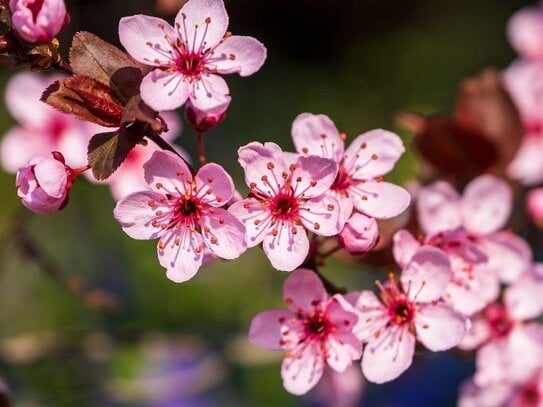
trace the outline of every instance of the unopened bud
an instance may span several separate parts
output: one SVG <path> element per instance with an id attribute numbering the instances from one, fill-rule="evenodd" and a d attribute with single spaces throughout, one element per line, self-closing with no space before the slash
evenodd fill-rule
<path id="1" fill-rule="evenodd" d="M 198 132 L 203 133 L 208 131 L 222 122 L 226 116 L 227 109 L 230 103 L 230 98 L 228 102 L 222 105 L 207 111 L 202 111 L 193 106 L 189 99 L 185 105 L 185 117 L 190 126 L 194 128 Z"/>
<path id="2" fill-rule="evenodd" d="M 17 35 L 28 42 L 41 44 L 50 42 L 54 37 L 68 25 L 70 17 L 66 10 L 64 0 L 10 0 L 9 5 L 12 12 L 12 24 Z"/>

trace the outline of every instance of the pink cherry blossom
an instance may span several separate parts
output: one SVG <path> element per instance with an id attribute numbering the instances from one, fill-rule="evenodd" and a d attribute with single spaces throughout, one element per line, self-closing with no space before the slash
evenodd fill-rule
<path id="1" fill-rule="evenodd" d="M 201 111 L 213 110 L 228 103 L 230 99 L 228 86 L 219 74 L 238 73 L 242 76 L 248 76 L 259 70 L 266 57 L 266 50 L 260 42 L 251 37 L 232 35 L 226 31 L 228 26 L 228 17 L 222 0 L 188 0 L 178 13 L 173 27 L 160 18 L 138 15 L 122 18 L 119 25 L 119 35 L 121 43 L 132 57 L 142 63 L 156 68 L 145 76 L 140 88 L 142 99 L 155 110 L 173 110 L 181 106 L 189 99 L 194 107 Z"/>
<path id="2" fill-rule="evenodd" d="M 68 198 L 68 194 L 74 180 L 80 172 L 86 168 L 77 171 L 65 165 L 64 158 L 59 152 L 54 152 L 50 155 L 36 156 L 30 160 L 28 164 L 20 168 L 16 176 L 16 185 L 18 189 L 17 194 L 22 200 L 23 205 L 34 212 L 40 214 L 52 213 L 61 209 L 67 204 Z"/>
<path id="3" fill-rule="evenodd" d="M 20 37 L 29 42 L 36 43 L 45 43 L 49 42 L 61 31 L 69 24 L 70 17 L 66 10 L 64 0 L 9 0 L 9 6 L 12 12 L 12 20 L 13 28 Z"/>
<path id="4" fill-rule="evenodd" d="M 242 223 L 222 206 L 232 198 L 234 190 L 233 181 L 221 166 L 212 163 L 204 165 L 194 176 L 182 159 L 171 152 L 155 151 L 150 160 L 144 164 L 145 179 L 152 190 L 132 194 L 118 202 L 113 214 L 128 235 L 136 239 L 159 239 L 157 251 L 160 264 L 167 269 L 167 277 L 174 282 L 182 282 L 190 279 L 195 275 L 202 263 L 206 246 L 214 254 L 221 258 L 232 259 L 239 257 L 246 249 L 245 238 L 245 229 Z"/>
<path id="5" fill-rule="evenodd" d="M 149 187 L 144 177 L 143 164 L 149 160 L 154 152 L 161 149 L 150 141 L 146 146 L 136 145 L 130 152 L 119 168 L 115 171 L 111 177 L 107 179 L 107 183 L 110 187 L 113 197 L 118 201 L 132 193 L 145 190 Z M 181 131 L 181 121 L 175 112 L 161 112 L 161 116 L 168 125 L 168 131 L 161 134 L 162 138 L 171 143 Z M 180 155 L 188 162 L 188 155 L 186 151 L 181 148 L 174 145 Z"/>
<path id="6" fill-rule="evenodd" d="M 340 134 L 333 122 L 325 115 L 315 115 L 308 113 L 302 113 L 294 121 L 292 125 L 292 138 L 297 151 L 303 155 L 318 155 L 338 162 L 339 170 L 330 192 L 339 200 L 343 219 L 348 219 L 352 212 L 353 208 L 367 216 L 379 219 L 386 219 L 402 213 L 408 206 L 410 202 L 410 195 L 406 190 L 396 185 L 383 181 L 383 176 L 392 170 L 395 164 L 405 150 L 401 139 L 394 133 L 379 129 L 369 131 L 355 138 L 346 150 L 344 143 L 345 134 Z"/>
<path id="7" fill-rule="evenodd" d="M 400 279 L 400 288 L 391 274 L 389 281 L 383 284 L 378 283 L 380 290 L 380 301 L 372 291 L 363 291 L 357 296 L 348 296 L 358 313 L 360 323 L 355 328 L 355 333 L 366 344 L 362 360 L 362 370 L 366 378 L 371 382 L 382 383 L 395 379 L 411 365 L 416 341 L 420 342 L 428 349 L 435 352 L 449 349 L 457 345 L 463 339 L 469 325 L 468 319 L 440 300 L 443 293 L 448 284 L 451 273 L 450 263 L 444 252 L 432 247 L 422 247 L 416 251 L 409 263 L 404 267 Z"/>
<path id="8" fill-rule="evenodd" d="M 526 7 L 513 14 L 509 20 L 507 27 L 507 32 L 509 41 L 522 58 L 538 61 L 543 61 L 543 8 L 541 7 Z"/>
<path id="9" fill-rule="evenodd" d="M 332 236 L 338 234 L 344 225 L 340 223 L 340 214 L 338 201 L 333 197 L 324 195 L 333 183 L 337 173 L 337 165 L 334 161 L 316 156 L 303 157 L 285 153 L 276 144 L 252 142 L 238 150 L 239 161 L 245 172 L 245 180 L 251 191 L 248 198 L 234 204 L 230 210 L 246 225 L 248 246 L 253 247 L 262 242 L 263 248 L 273 267 L 279 270 L 291 271 L 300 266 L 308 254 L 309 246 L 307 231 L 324 236 Z"/>
<path id="10" fill-rule="evenodd" d="M 225 119 L 227 110 L 230 102 L 230 97 L 228 102 L 213 109 L 205 111 L 202 111 L 198 109 L 188 100 L 185 105 L 185 117 L 192 128 L 199 133 L 205 133 L 218 125 Z"/>
<path id="11" fill-rule="evenodd" d="M 521 280 L 505 290 L 504 303 L 492 303 L 473 317 L 473 324 L 465 339 L 459 346 L 463 349 L 478 349 L 476 359 L 476 372 L 474 378 L 475 383 L 480 386 L 485 386 L 507 380 L 517 382 L 525 380 L 539 367 L 543 358 L 543 325 L 531 321 L 540 316 L 543 306 L 541 298 L 542 281 L 540 276 L 538 282 Z"/>
<path id="12" fill-rule="evenodd" d="M 506 182 L 496 177 L 489 175 L 482 175 L 471 181 L 466 187 L 462 196 L 457 193 L 451 185 L 443 181 L 439 181 L 420 189 L 417 195 L 417 212 L 420 225 L 424 232 L 432 234 L 464 227 L 469 235 L 469 239 L 481 247 L 488 257 L 485 273 L 498 276 L 505 282 L 512 282 L 530 266 L 532 259 L 532 253 L 526 241 L 510 232 L 506 231 L 500 231 L 505 225 L 511 213 L 512 207 L 512 193 Z"/>
<path id="13" fill-rule="evenodd" d="M 261 313 L 253 318 L 249 333 L 250 342 L 269 350 L 285 350 L 287 353 L 282 365 L 281 373 L 285 390 L 300 396 L 310 390 L 321 378 L 325 364 L 337 372 L 343 372 L 351 365 L 353 360 L 360 358 L 362 351 L 362 345 L 352 331 L 358 320 L 354 310 L 342 296 L 337 294 L 329 298 L 320 279 L 312 271 L 305 269 L 298 269 L 291 274 L 285 282 L 283 291 L 288 310 L 274 310 Z"/>
<path id="14" fill-rule="evenodd" d="M 19 126 L 12 128 L 2 139 L 0 145 L 0 160 L 3 167 L 6 171 L 13 173 L 28 162 L 33 156 L 40 155 L 50 151 L 60 151 L 64 156 L 68 165 L 72 167 L 79 167 L 87 164 L 87 145 L 92 135 L 101 132 L 105 131 L 103 127 L 77 119 L 73 116 L 59 112 L 39 100 L 43 91 L 58 77 L 46 77 L 32 72 L 24 72 L 13 76 L 7 84 L 5 95 L 5 102 L 9 111 L 18 122 Z"/>
<path id="15" fill-rule="evenodd" d="M 496 274 L 487 272 L 485 267 L 488 262 L 488 257 L 481 247 L 473 242 L 466 230 L 462 228 L 438 233 L 416 239 L 406 230 L 400 230 L 394 236 L 393 254 L 397 262 L 402 266 L 406 265 L 420 246 L 433 246 L 444 252 L 450 260 L 452 271 L 451 277 L 442 298 L 456 310 L 468 316 L 484 308 L 487 304 L 496 299 L 499 294 L 499 282 Z"/>
<path id="16" fill-rule="evenodd" d="M 520 147 L 508 168 L 508 172 L 511 177 L 518 180 L 524 185 L 531 186 L 543 182 L 543 163 L 540 159 L 540 153 L 543 148 L 543 120 L 541 114 L 543 107 L 543 63 L 520 60 L 513 63 L 502 73 L 503 83 L 519 111 L 524 127 L 525 134 Z"/>
<path id="17" fill-rule="evenodd" d="M 353 255 L 363 255 L 375 247 L 379 239 L 379 233 L 377 223 L 374 218 L 371 218 L 359 213 L 353 213 L 338 236 L 338 241 L 343 248 Z"/>
<path id="18" fill-rule="evenodd" d="M 526 200 L 526 208 L 527 212 L 533 221 L 539 226 L 543 226 L 543 188 L 534 188 L 528 192 Z"/>

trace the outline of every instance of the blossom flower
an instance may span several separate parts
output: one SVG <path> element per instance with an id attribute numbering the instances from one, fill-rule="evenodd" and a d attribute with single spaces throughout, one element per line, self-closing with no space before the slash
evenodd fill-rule
<path id="1" fill-rule="evenodd" d="M 24 72 L 13 76 L 7 84 L 5 95 L 5 102 L 8 109 L 20 125 L 11 129 L 2 139 L 0 145 L 0 161 L 6 171 L 14 173 L 34 156 L 43 154 L 49 151 L 60 151 L 66 159 L 66 163 L 72 167 L 79 167 L 87 164 L 87 145 L 92 135 L 104 131 L 103 127 L 77 119 L 73 116 L 57 111 L 39 100 L 43 91 L 58 77 L 46 77 L 32 72 Z"/>
<path id="2" fill-rule="evenodd" d="M 230 209 L 246 226 L 248 247 L 253 247 L 262 242 L 263 248 L 273 267 L 283 271 L 291 271 L 301 265 L 309 252 L 308 230 L 324 237 L 338 234 L 343 226 L 340 222 L 339 204 L 335 198 L 323 195 L 330 187 L 337 173 L 337 165 L 334 161 L 315 156 L 303 157 L 283 152 L 277 144 L 252 142 L 238 149 L 239 161 L 245 172 L 245 180 L 251 191 L 248 198 L 234 204 Z"/>
<path id="3" fill-rule="evenodd" d="M 332 195 L 340 201 L 342 216 L 344 220 L 349 218 L 354 208 L 367 216 L 379 219 L 386 219 L 402 213 L 408 206 L 410 202 L 410 195 L 406 190 L 394 184 L 383 181 L 383 176 L 391 171 L 393 167 L 405 150 L 401 139 L 393 133 L 379 129 L 372 130 L 356 137 L 346 150 L 344 143 L 344 135 L 339 133 L 333 122 L 326 115 L 315 115 L 308 113 L 302 113 L 294 121 L 292 125 L 292 136 L 297 152 L 305 156 L 310 155 L 321 156 L 335 161 L 339 167 L 338 173 L 331 188 Z"/>
<path id="4" fill-rule="evenodd" d="M 450 280 L 443 295 L 443 300 L 452 305 L 454 309 L 468 316 L 480 310 L 497 297 L 499 293 L 499 281 L 495 274 L 486 272 L 484 268 L 488 260 L 488 256 L 478 245 L 473 242 L 465 229 L 460 228 L 450 231 L 446 231 L 416 239 L 407 230 L 400 230 L 393 237 L 393 254 L 398 264 L 403 267 L 409 262 L 420 246 L 429 246 L 437 248 L 447 255 L 450 261 L 452 272 Z"/>
<path id="5" fill-rule="evenodd" d="M 227 31 L 228 17 L 222 0 L 188 0 L 178 13 L 173 27 L 160 18 L 138 15 L 122 18 L 119 24 L 119 40 L 131 56 L 138 61 L 155 68 L 143 78 L 140 90 L 142 99 L 154 110 L 173 110 L 181 106 L 189 99 L 196 109 L 201 111 L 212 110 L 229 102 L 228 86 L 219 74 L 238 73 L 242 76 L 248 76 L 259 70 L 266 57 L 266 50 L 260 42 L 251 37 L 231 35 Z"/>
<path id="6" fill-rule="evenodd" d="M 373 249 L 379 240 L 379 233 L 377 223 L 374 219 L 359 213 L 354 213 L 345 224 L 344 227 L 338 236 L 338 241 L 341 246 L 351 254 L 356 255 L 362 255 Z"/>
<path id="7" fill-rule="evenodd" d="M 298 269 L 291 274 L 284 283 L 283 296 L 289 310 L 273 310 L 258 314 L 252 320 L 249 333 L 249 339 L 254 344 L 269 350 L 286 350 L 286 355 L 282 364 L 281 373 L 285 390 L 300 396 L 310 390 L 321 378 L 325 364 L 337 372 L 343 372 L 362 354 L 362 345 L 352 331 L 358 319 L 352 307 L 341 295 L 337 294 L 329 298 L 320 279 L 312 271 L 305 269 Z"/>
<path id="8" fill-rule="evenodd" d="M 188 100 L 185 105 L 185 117 L 192 128 L 197 132 L 204 133 L 215 127 L 225 119 L 230 100 L 226 103 L 210 110 L 202 111 L 197 108 Z"/>
<path id="9" fill-rule="evenodd" d="M 150 159 L 154 151 L 161 149 L 153 143 L 149 143 L 145 146 L 139 144 L 132 148 L 126 158 L 118 169 L 106 180 L 111 190 L 113 197 L 118 201 L 132 193 L 147 189 L 148 185 L 144 177 L 143 164 Z M 173 112 L 161 112 L 160 114 L 168 126 L 168 131 L 162 133 L 161 137 L 168 142 L 172 142 L 181 131 L 181 122 L 178 116 Z M 175 146 L 179 154 L 186 160 L 188 160 L 188 155 L 185 150 Z"/>
<path id="10" fill-rule="evenodd" d="M 22 200 L 23 205 L 34 212 L 40 214 L 52 213 L 61 209 L 67 204 L 69 191 L 71 188 L 73 181 L 80 173 L 65 165 L 64 157 L 58 152 L 54 152 L 50 155 L 44 155 L 36 156 L 30 160 L 28 164 L 20 168 L 16 176 L 16 185 L 18 189 L 17 194 Z"/>
<path id="11" fill-rule="evenodd" d="M 510 17 L 507 26 L 507 33 L 509 41 L 513 47 L 520 55 L 524 59 L 536 61 L 543 61 L 543 9 L 540 5 L 539 7 L 527 7 L 518 11 Z"/>
<path id="12" fill-rule="evenodd" d="M 23 39 L 32 43 L 45 43 L 49 42 L 61 31 L 69 24 L 70 17 L 66 10 L 64 0 L 9 0 L 9 6 L 12 12 L 12 21 L 13 27 L 17 34 Z"/>
<path id="13" fill-rule="evenodd" d="M 521 238 L 508 231 L 500 231 L 505 225 L 510 215 L 512 208 L 512 196 L 510 188 L 502 179 L 489 175 L 482 175 L 471 181 L 466 187 L 462 196 L 457 193 L 451 185 L 445 182 L 439 181 L 421 189 L 418 193 L 417 200 L 417 211 L 419 222 L 423 231 L 429 234 L 434 234 L 446 230 L 453 230 L 460 227 L 464 227 L 468 233 L 469 239 L 481 247 L 488 257 L 488 262 L 483 272 L 499 276 L 503 281 L 508 283 L 513 281 L 531 266 L 532 254 L 528 244 Z"/>
<path id="14" fill-rule="evenodd" d="M 162 151 L 155 151 L 150 160 L 144 164 L 145 179 L 152 190 L 133 193 L 117 203 L 113 214 L 128 235 L 136 239 L 158 239 L 157 252 L 160 264 L 167 269 L 167 277 L 174 282 L 182 282 L 190 279 L 195 275 L 202 263 L 206 246 L 214 254 L 221 258 L 232 259 L 239 257 L 246 249 L 245 230 L 241 222 L 222 206 L 232 198 L 234 190 L 233 181 L 221 166 L 212 163 L 204 165 L 194 176 L 184 161 L 174 153 Z"/>
<path id="15" fill-rule="evenodd" d="M 416 341 L 420 342 L 428 349 L 435 352 L 449 349 L 457 345 L 463 339 L 469 325 L 469 320 L 440 299 L 449 281 L 451 272 L 450 263 L 446 255 L 441 251 L 432 247 L 422 247 L 415 253 L 410 261 L 402 270 L 399 288 L 392 274 L 386 284 L 377 283 L 380 289 L 380 301 L 372 291 L 363 291 L 359 294 L 351 294 L 348 298 L 358 312 L 359 322 L 354 331 L 361 340 L 366 343 L 361 363 L 364 376 L 371 382 L 382 383 L 395 379 L 411 365 Z"/>
<path id="16" fill-rule="evenodd" d="M 485 386 L 506 381 L 520 382 L 527 379 L 540 365 L 543 358 L 543 326 L 536 322 L 529 322 L 539 316 L 543 308 L 543 301 L 541 297 L 541 290 L 543 286 L 542 274 L 537 277 L 533 276 L 526 279 L 522 278 L 516 283 L 507 288 L 504 293 L 504 304 L 496 302 L 489 305 L 482 311 L 474 316 L 472 320 L 472 327 L 459 347 L 463 349 L 478 349 L 476 357 L 476 372 L 474 376 L 474 382 L 480 386 Z"/>

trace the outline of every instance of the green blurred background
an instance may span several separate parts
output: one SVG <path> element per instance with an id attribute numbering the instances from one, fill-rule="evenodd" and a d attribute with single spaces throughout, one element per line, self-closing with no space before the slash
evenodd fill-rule
<path id="1" fill-rule="evenodd" d="M 77 182 L 71 193 L 70 203 L 61 213 L 40 217 L 25 210 L 17 199 L 13 175 L 0 172 L 1 209 L 0 214 L 0 375 L 11 389 L 17 406 L 99 406 L 218 405 L 277 406 L 314 405 L 315 398 L 296 398 L 283 391 L 279 371 L 282 355 L 257 350 L 245 340 L 251 317 L 263 310 L 282 307 L 281 288 L 286 274 L 272 269 L 259 248 L 252 249 L 236 261 L 216 263 L 201 270 L 193 280 L 178 286 L 167 279 L 155 256 L 156 241 L 134 241 L 124 234 L 112 217 L 114 202 L 107 187 Z M 250 141 L 274 141 L 291 150 L 290 125 L 300 112 L 325 113 L 351 138 L 371 128 L 381 127 L 398 131 L 409 149 L 389 179 L 404 183 L 416 175 L 416 162 L 410 147 L 411 136 L 394 127 L 394 114 L 404 110 L 426 113 L 452 110 L 458 81 L 489 65 L 505 68 L 515 57 L 505 38 L 505 22 L 513 12 L 529 3 L 510 0 L 408 1 L 360 0 L 227 0 L 226 5 L 230 15 L 230 30 L 237 34 L 253 35 L 268 47 L 268 58 L 262 70 L 250 78 L 227 77 L 233 99 L 226 122 L 206 136 L 208 160 L 220 163 L 233 175 L 241 192 L 246 192 L 235 150 Z M 120 17 L 139 13 L 157 15 L 154 0 L 67 0 L 73 23 L 60 38 L 65 51 L 74 32 L 83 28 L 96 34 L 117 45 L 117 25 Z M 333 281 L 352 289 L 367 287 L 376 276 L 361 265 L 332 259 L 324 271 Z M 17 242 L 14 223 L 21 223 L 53 267 L 48 273 Z M 194 135 L 186 127 L 177 142 L 194 155 Z M 453 405 L 458 377 L 452 381 L 437 405 Z M 367 405 L 425 405 L 393 396 L 390 401 L 367 401 Z M 2 133 L 14 124 L 2 104 L 0 127 Z M 85 300 L 65 287 L 84 286 Z M 2 89 L 12 72 L 4 69 L 0 72 Z M 95 306 L 110 301 L 116 304 L 112 311 Z M 52 277 L 50 271 L 63 273 L 61 284 Z M 370 394 L 384 391 L 370 386 Z"/>

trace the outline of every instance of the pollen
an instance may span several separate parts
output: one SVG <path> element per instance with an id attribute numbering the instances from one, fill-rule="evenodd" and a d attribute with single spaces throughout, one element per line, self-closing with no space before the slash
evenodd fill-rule
<path id="1" fill-rule="evenodd" d="M 378 158 L 377 154 L 372 154 L 371 159 L 373 160 L 377 160 Z"/>
<path id="2" fill-rule="evenodd" d="M 329 211 L 333 211 L 335 208 L 336 207 L 332 204 L 328 204 L 327 206 L 327 210 Z"/>
<path id="3" fill-rule="evenodd" d="M 310 182 L 311 187 L 315 187 L 317 185 L 317 181 L 314 181 L 314 180 Z"/>
<path id="4" fill-rule="evenodd" d="M 319 223 L 315 223 L 314 225 L 314 229 L 317 230 L 321 229 L 320 228 L 320 224 Z"/>
<path id="5" fill-rule="evenodd" d="M 291 164 L 289 167 L 290 172 L 291 171 L 295 171 L 297 167 L 295 164 Z"/>
<path id="6" fill-rule="evenodd" d="M 307 147 L 303 147 L 302 150 L 303 153 L 306 154 L 307 154 L 309 150 L 308 149 Z"/>
<path id="7" fill-rule="evenodd" d="M 267 168 L 270 170 L 274 169 L 274 164 L 272 162 L 268 162 L 267 164 Z"/>
<path id="8" fill-rule="evenodd" d="M 157 189 L 161 189 L 163 186 L 163 184 L 159 182 L 158 181 L 155 185 L 155 186 Z"/>
<path id="9" fill-rule="evenodd" d="M 213 244 L 217 244 L 218 242 L 217 238 L 213 236 L 210 239 L 210 243 Z"/>
<path id="10" fill-rule="evenodd" d="M 273 236 L 277 236 L 278 235 L 278 231 L 277 229 L 273 229 L 271 233 L 272 233 Z"/>
<path id="11" fill-rule="evenodd" d="M 211 23 L 211 19 L 208 15 L 208 17 L 206 17 L 205 22 L 206 24 L 210 24 Z"/>
<path id="12" fill-rule="evenodd" d="M 364 142 L 360 145 L 360 149 L 365 149 L 367 146 L 368 145 Z"/>

